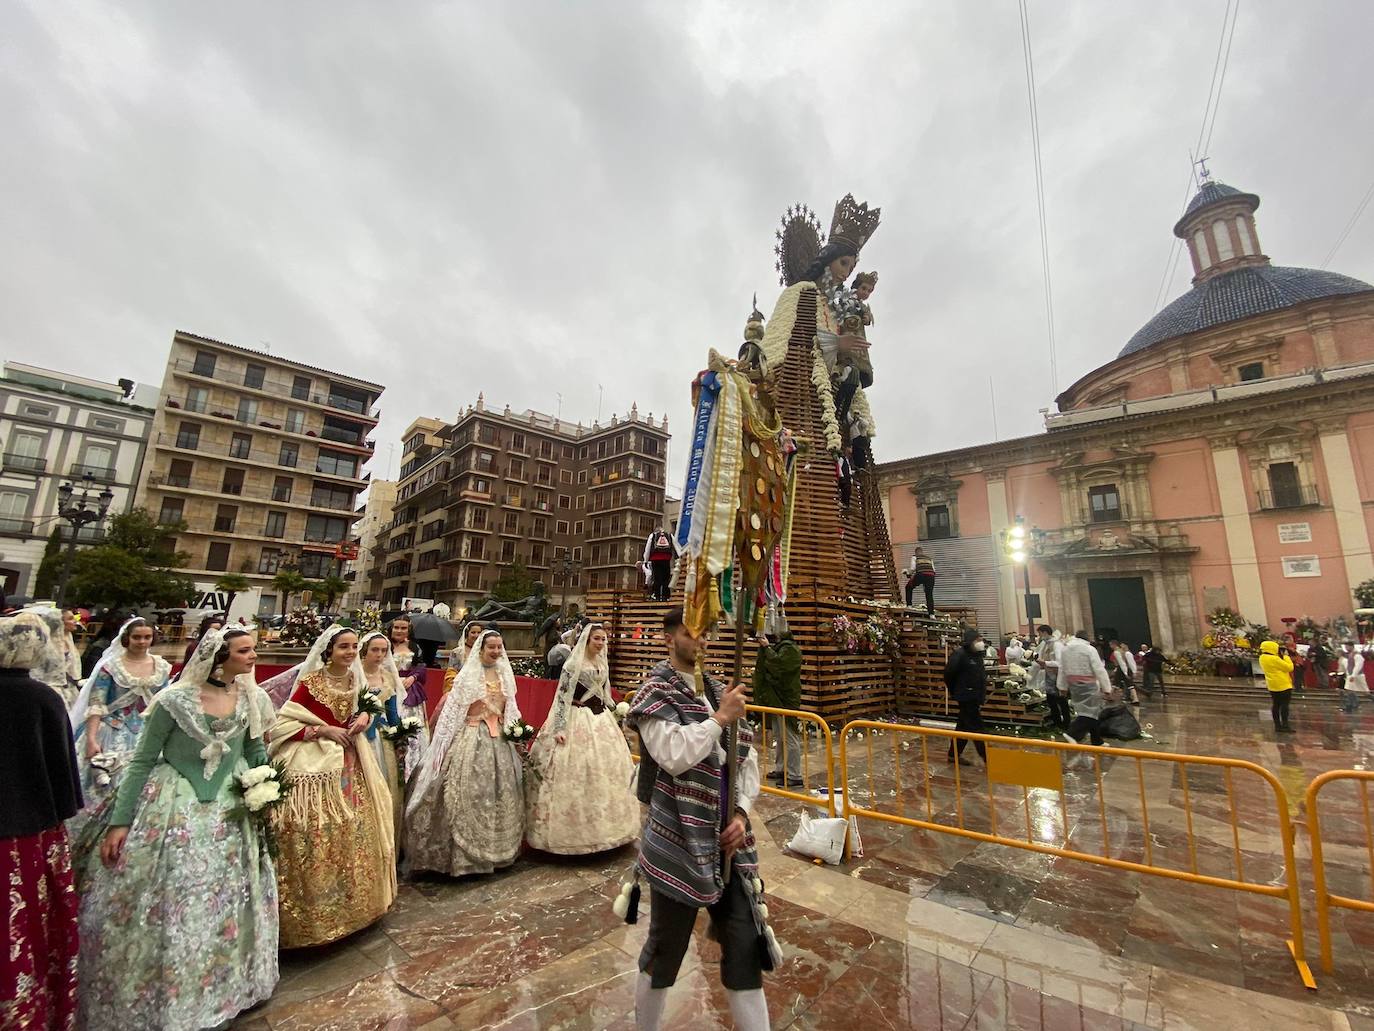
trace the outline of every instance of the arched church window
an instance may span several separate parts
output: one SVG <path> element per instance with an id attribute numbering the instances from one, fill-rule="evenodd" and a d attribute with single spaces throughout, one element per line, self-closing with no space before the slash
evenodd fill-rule
<path id="1" fill-rule="evenodd" d="M 1244 216 L 1237 216 L 1235 220 L 1237 232 L 1243 254 L 1250 255 L 1258 253 L 1258 249 L 1251 234 L 1249 225 Z"/>
<path id="2" fill-rule="evenodd" d="M 1219 261 L 1225 261 L 1235 256 L 1228 225 L 1222 219 L 1213 223 L 1213 237 L 1216 247 Z"/>

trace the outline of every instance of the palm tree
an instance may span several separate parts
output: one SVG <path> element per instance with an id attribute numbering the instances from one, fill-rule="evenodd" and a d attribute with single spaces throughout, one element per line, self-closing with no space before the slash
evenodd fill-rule
<path id="1" fill-rule="evenodd" d="M 347 592 L 349 588 L 349 582 L 336 574 L 331 574 L 318 581 L 315 587 L 322 596 L 324 611 L 331 611 L 336 600 Z"/>
<path id="2" fill-rule="evenodd" d="M 236 594 L 249 590 L 252 586 L 247 577 L 241 574 L 234 574 L 226 573 L 218 578 L 214 586 L 216 591 L 228 593 L 228 599 L 225 606 L 225 618 L 228 622 Z"/>
<path id="3" fill-rule="evenodd" d="M 285 616 L 290 596 L 304 590 L 307 584 L 306 580 L 295 568 L 281 568 L 272 581 L 271 585 L 278 594 L 281 607 L 281 614 Z"/>

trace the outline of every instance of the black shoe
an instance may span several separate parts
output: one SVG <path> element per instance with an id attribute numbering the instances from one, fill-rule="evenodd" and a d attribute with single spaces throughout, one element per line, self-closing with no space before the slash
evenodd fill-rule
<path id="1" fill-rule="evenodd" d="M 1290 726 L 1285 726 L 1278 728 L 1278 731 L 1282 733 L 1296 733 L 1296 730 Z"/>
<path id="2" fill-rule="evenodd" d="M 767 773 L 767 779 L 770 781 L 781 781 L 785 777 L 783 773 L 776 771 Z"/>
<path id="3" fill-rule="evenodd" d="M 801 778 L 792 778 L 787 780 L 780 786 L 787 788 L 804 788 L 806 785 L 805 780 Z"/>
<path id="4" fill-rule="evenodd" d="M 973 765 L 971 761 L 960 754 L 957 759 L 958 764 L 962 766 L 969 766 Z M 954 755 L 947 755 L 947 763 L 953 764 L 957 761 Z"/>

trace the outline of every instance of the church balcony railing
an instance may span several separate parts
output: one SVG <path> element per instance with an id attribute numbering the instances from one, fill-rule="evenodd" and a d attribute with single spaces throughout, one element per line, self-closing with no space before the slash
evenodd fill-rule
<path id="1" fill-rule="evenodd" d="M 1315 484 L 1299 484 L 1276 489 L 1258 491 L 1259 509 L 1265 511 L 1319 506 L 1321 502 L 1318 490 Z"/>

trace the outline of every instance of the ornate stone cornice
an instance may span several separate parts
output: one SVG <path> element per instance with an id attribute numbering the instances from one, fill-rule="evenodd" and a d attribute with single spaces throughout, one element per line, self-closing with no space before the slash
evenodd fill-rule
<path id="1" fill-rule="evenodd" d="M 1322 411 L 1322 417 L 1313 421 L 1320 433 L 1343 431 L 1350 416 L 1370 410 L 1370 390 L 1374 376 L 1362 375 L 1172 410 L 1137 414 L 1045 432 L 1032 436 L 901 460 L 880 465 L 880 482 L 886 485 L 909 484 L 916 477 L 937 468 L 949 476 L 974 473 L 986 465 L 1006 468 L 1009 444 L 1015 449 L 1014 463 L 1057 462 L 1074 453 L 1109 449 L 1120 445 L 1126 432 L 1140 446 L 1193 437 L 1207 438 L 1214 447 L 1235 447 L 1238 434 L 1269 422 L 1290 423 L 1296 406 Z"/>

